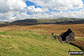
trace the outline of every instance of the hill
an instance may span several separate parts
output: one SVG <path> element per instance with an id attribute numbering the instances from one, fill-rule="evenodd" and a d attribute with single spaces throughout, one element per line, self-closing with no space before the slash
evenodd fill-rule
<path id="1" fill-rule="evenodd" d="M 76 47 L 68 44 L 61 43 L 56 40 L 55 40 L 50 36 L 52 35 L 50 35 L 46 33 L 47 34 L 40 33 L 38 32 L 42 32 L 44 31 L 29 30 L 10 30 L 8 31 L 1 31 L 0 34 L 0 56 L 68 56 L 68 52 L 70 48 L 72 52 L 73 51 L 79 51 L 81 50 Z"/>
<path id="2" fill-rule="evenodd" d="M 29 25 L 36 24 L 83 24 L 84 23 L 84 19 L 74 18 L 59 18 L 55 19 L 29 19 L 19 20 L 9 23 L 11 24 L 21 25 L 20 24 L 26 25 L 31 24 Z"/>
<path id="3" fill-rule="evenodd" d="M 13 25 L 32 25 L 33 23 L 33 25 L 36 24 L 37 24 L 37 20 L 35 19 L 27 19 L 23 20 L 17 20 L 8 24 Z"/>
<path id="4" fill-rule="evenodd" d="M 44 24 L 84 24 L 84 19 L 76 18 L 58 18 L 54 19 L 30 19 L 18 20 L 10 22 L 4 22 L 2 23 L 1 21 L 0 25 L 1 27 L 11 25 L 23 25 L 21 26 L 26 25 L 31 25 Z"/>

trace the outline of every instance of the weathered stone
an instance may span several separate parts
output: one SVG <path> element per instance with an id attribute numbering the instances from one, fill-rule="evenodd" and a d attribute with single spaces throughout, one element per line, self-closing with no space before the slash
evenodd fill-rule
<path id="1" fill-rule="evenodd" d="M 58 36 L 57 39 L 59 41 L 62 43 L 62 39 L 61 36 Z"/>
<path id="2" fill-rule="evenodd" d="M 65 42 L 74 41 L 75 40 L 75 36 L 74 31 L 73 33 L 71 29 L 68 29 L 67 31 L 60 34 L 58 38 L 59 41 L 61 42 Z"/>

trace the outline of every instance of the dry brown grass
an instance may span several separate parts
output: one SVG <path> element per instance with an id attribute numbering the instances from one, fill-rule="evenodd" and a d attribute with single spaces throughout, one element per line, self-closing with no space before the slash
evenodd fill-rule
<path id="1" fill-rule="evenodd" d="M 74 31 L 76 36 L 84 37 L 84 24 L 73 24 L 63 25 L 59 24 L 53 25 L 44 24 L 46 25 L 42 24 L 39 24 L 41 25 L 37 25 L 27 26 L 16 26 L 14 25 L 12 26 L 0 27 L 0 31 L 14 30 L 30 30 L 28 29 L 37 30 L 41 30 L 45 31 L 44 30 L 49 32 L 39 32 L 42 33 L 47 33 L 56 32 L 54 33 L 59 34 L 65 31 L 69 28 L 71 28 L 73 31 L 73 33 Z"/>

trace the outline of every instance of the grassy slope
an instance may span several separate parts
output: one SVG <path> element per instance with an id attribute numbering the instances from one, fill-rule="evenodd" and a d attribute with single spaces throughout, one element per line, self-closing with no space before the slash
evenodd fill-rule
<path id="1" fill-rule="evenodd" d="M 67 53 L 69 48 L 73 51 L 79 51 L 79 49 L 75 47 L 68 44 L 63 44 L 59 42 L 58 41 L 51 38 L 49 34 L 45 33 L 47 34 L 39 33 L 38 34 L 39 31 L 24 30 L 11 30 L 13 31 L 9 30 L 11 31 L 4 31 L 0 32 L 0 56 L 68 56 L 68 54 Z"/>
<path id="2" fill-rule="evenodd" d="M 77 18 L 60 18 L 58 19 L 37 19 L 37 23 L 53 23 L 66 21 L 70 21 L 81 20 Z"/>

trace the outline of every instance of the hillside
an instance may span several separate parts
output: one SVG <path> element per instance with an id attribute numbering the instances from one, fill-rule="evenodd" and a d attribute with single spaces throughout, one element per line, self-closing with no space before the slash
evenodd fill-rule
<path id="1" fill-rule="evenodd" d="M 40 23 L 53 23 L 60 22 L 71 21 L 80 20 L 76 18 L 58 18 L 56 19 L 37 19 L 37 22 Z"/>
<path id="2" fill-rule="evenodd" d="M 29 19 L 19 20 L 9 23 L 12 24 L 17 24 L 15 25 L 19 24 L 23 24 L 25 25 L 32 24 L 30 25 L 35 24 L 80 24 L 84 23 L 84 19 L 74 18 L 58 18 L 56 19 Z"/>
<path id="3" fill-rule="evenodd" d="M 28 25 L 37 24 L 37 20 L 35 19 L 27 19 L 23 20 L 17 20 L 10 23 L 8 24 L 13 25 L 27 25 L 30 24 Z"/>
<path id="4" fill-rule="evenodd" d="M 7 31 L 1 31 L 0 34 L 0 56 L 68 56 L 68 50 L 71 49 L 71 51 L 79 51 L 81 50 L 76 47 L 68 44 L 65 44 L 58 42 L 60 41 L 54 40 L 52 37 L 51 39 L 51 35 L 46 33 L 47 34 L 41 33 L 38 32 L 44 32 L 46 31 L 42 31 L 38 30 L 39 31 L 33 30 L 9 30 Z"/>
<path id="5" fill-rule="evenodd" d="M 5 26 L 14 25 L 20 25 L 24 26 L 27 25 L 31 25 L 44 24 L 84 24 L 84 19 L 76 18 L 57 18 L 55 19 L 30 19 L 18 20 L 10 22 L 4 22 L 2 23 L 1 21 L 0 25 L 1 27 Z"/>

